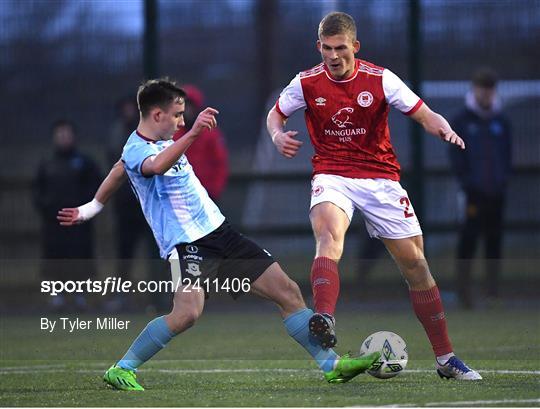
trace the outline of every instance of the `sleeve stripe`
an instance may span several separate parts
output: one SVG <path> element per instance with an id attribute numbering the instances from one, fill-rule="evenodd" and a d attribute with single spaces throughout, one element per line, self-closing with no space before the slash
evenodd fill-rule
<path id="1" fill-rule="evenodd" d="M 404 114 L 409 116 L 413 114 L 422 106 L 423 102 L 423 100 L 421 99 L 419 99 L 415 106 L 408 111 L 404 113 Z"/>
<path id="2" fill-rule="evenodd" d="M 288 116 L 284 114 L 281 110 L 279 106 L 279 98 L 276 102 L 275 106 L 276 110 L 284 119 L 288 119 Z"/>

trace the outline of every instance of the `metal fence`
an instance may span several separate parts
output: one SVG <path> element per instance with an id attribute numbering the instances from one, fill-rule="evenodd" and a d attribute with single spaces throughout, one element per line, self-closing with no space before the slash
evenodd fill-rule
<path id="1" fill-rule="evenodd" d="M 2 156 L 0 167 L 1 258 L 38 257 L 38 218 L 30 202 L 29 183 L 38 162 L 50 145 L 49 126 L 58 117 L 67 117 L 78 124 L 83 148 L 105 164 L 103 148 L 117 99 L 133 92 L 143 76 L 144 1 L 109 2 L 85 0 L 5 0 L 0 3 L 0 88 L 4 103 L 0 104 Z M 333 9 L 343 10 L 356 17 L 361 48 L 360 56 L 392 70 L 407 80 L 409 65 L 408 19 L 410 0 L 321 1 L 235 0 L 157 1 L 158 58 L 155 62 L 160 74 L 177 78 L 180 82 L 197 84 L 206 92 L 208 103 L 220 109 L 220 119 L 231 153 L 233 177 L 222 206 L 234 223 L 256 232 L 257 223 L 248 222 L 253 200 L 253 188 L 260 180 L 247 176 L 255 170 L 265 173 L 253 165 L 266 104 L 271 92 L 284 86 L 297 72 L 319 63 L 320 57 L 315 50 L 316 30 L 321 16 Z M 540 184 L 539 105 L 538 84 L 540 68 L 540 6 L 536 0 L 460 1 L 421 0 L 420 30 L 422 34 L 421 63 L 424 96 L 442 113 L 449 116 L 461 105 L 461 95 L 473 70 L 480 65 L 490 65 L 500 72 L 504 93 L 518 92 L 519 96 L 510 100 L 508 112 L 516 127 L 517 148 L 514 159 L 518 169 L 510 190 L 519 199 L 511 209 L 510 221 L 528 227 L 512 233 L 511 239 L 519 248 L 523 243 L 535 257 L 534 247 L 538 248 L 538 188 Z M 437 210 L 442 202 L 453 199 L 452 181 L 444 173 L 448 167 L 439 148 L 426 141 L 426 225 L 443 222 L 455 227 L 452 220 L 443 220 Z M 410 166 L 408 130 L 394 117 L 397 150 L 405 170 Z M 111 215 L 105 215 L 98 227 L 101 254 L 110 254 L 110 242 L 115 239 L 110 228 Z M 298 240 L 313 240 L 301 232 L 309 229 L 305 214 L 298 221 Z M 274 182 L 273 197 L 287 198 L 287 183 Z M 447 245 L 455 238 L 450 228 L 432 239 Z M 285 216 L 270 217 L 263 217 L 278 227 Z M 280 242 L 296 243 L 288 231 Z M 299 166 L 298 172 L 307 174 L 307 166 Z M 446 182 L 440 184 L 441 171 Z"/>

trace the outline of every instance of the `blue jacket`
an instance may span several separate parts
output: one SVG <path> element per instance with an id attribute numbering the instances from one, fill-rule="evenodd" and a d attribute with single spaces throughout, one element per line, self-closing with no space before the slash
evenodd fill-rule
<path id="1" fill-rule="evenodd" d="M 454 145 L 450 145 L 450 157 L 453 169 L 458 179 L 462 189 L 466 192 L 477 192 L 492 196 L 499 196 L 504 194 L 511 171 L 511 129 L 510 124 L 506 117 L 498 111 L 489 116 L 482 117 L 470 107 L 466 107 L 452 122 L 452 129 L 465 141 L 466 149 L 462 150 Z"/>

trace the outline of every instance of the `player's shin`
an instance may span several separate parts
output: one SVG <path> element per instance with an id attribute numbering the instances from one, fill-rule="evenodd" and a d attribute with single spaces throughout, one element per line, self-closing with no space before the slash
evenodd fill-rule
<path id="1" fill-rule="evenodd" d="M 313 262 L 311 272 L 311 283 L 312 287 L 315 313 L 334 315 L 336 305 L 339 293 L 340 283 L 337 262 L 327 257 L 316 257 Z"/>
<path id="2" fill-rule="evenodd" d="M 135 340 L 121 360 L 117 364 L 119 367 L 130 370 L 135 370 L 145 362 L 166 346 L 166 345 L 176 334 L 171 331 L 167 325 L 164 315 L 149 322 L 144 329 Z"/>
<path id="3" fill-rule="evenodd" d="M 313 311 L 307 308 L 303 308 L 293 313 L 284 319 L 284 324 L 289 335 L 294 339 L 313 357 L 322 371 L 328 372 L 333 370 L 335 362 L 339 357 L 332 349 L 323 349 L 318 341 L 309 336 L 308 322 L 313 313 Z"/>
<path id="4" fill-rule="evenodd" d="M 427 290 L 410 290 L 410 296 L 415 313 L 424 328 L 432 346 L 435 356 L 440 357 L 452 353 L 452 346 L 448 334 L 446 319 L 438 287 L 435 286 Z"/>

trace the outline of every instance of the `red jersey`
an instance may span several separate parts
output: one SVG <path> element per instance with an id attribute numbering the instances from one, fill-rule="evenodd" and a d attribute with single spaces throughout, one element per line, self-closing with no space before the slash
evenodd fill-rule
<path id="1" fill-rule="evenodd" d="M 217 128 L 210 130 L 204 130 L 192 144 L 188 149 L 185 154 L 196 175 L 205 189 L 213 200 L 218 201 L 226 186 L 229 173 L 228 154 L 222 132 Z M 173 135 L 173 140 L 178 140 L 186 133 L 186 129 L 182 128 Z"/>
<path id="2" fill-rule="evenodd" d="M 399 181 L 400 167 L 391 143 L 388 122 L 388 113 L 390 104 L 409 116 L 417 110 L 423 102 L 395 74 L 388 70 L 363 60 L 356 59 L 355 68 L 350 78 L 339 81 L 332 78 L 323 62 L 309 70 L 299 73 L 283 91 L 276 103 L 276 109 L 283 117 L 288 117 L 297 110 L 304 108 L 306 124 L 315 153 L 312 159 L 313 174 L 330 174 L 353 178 L 384 178 Z"/>

